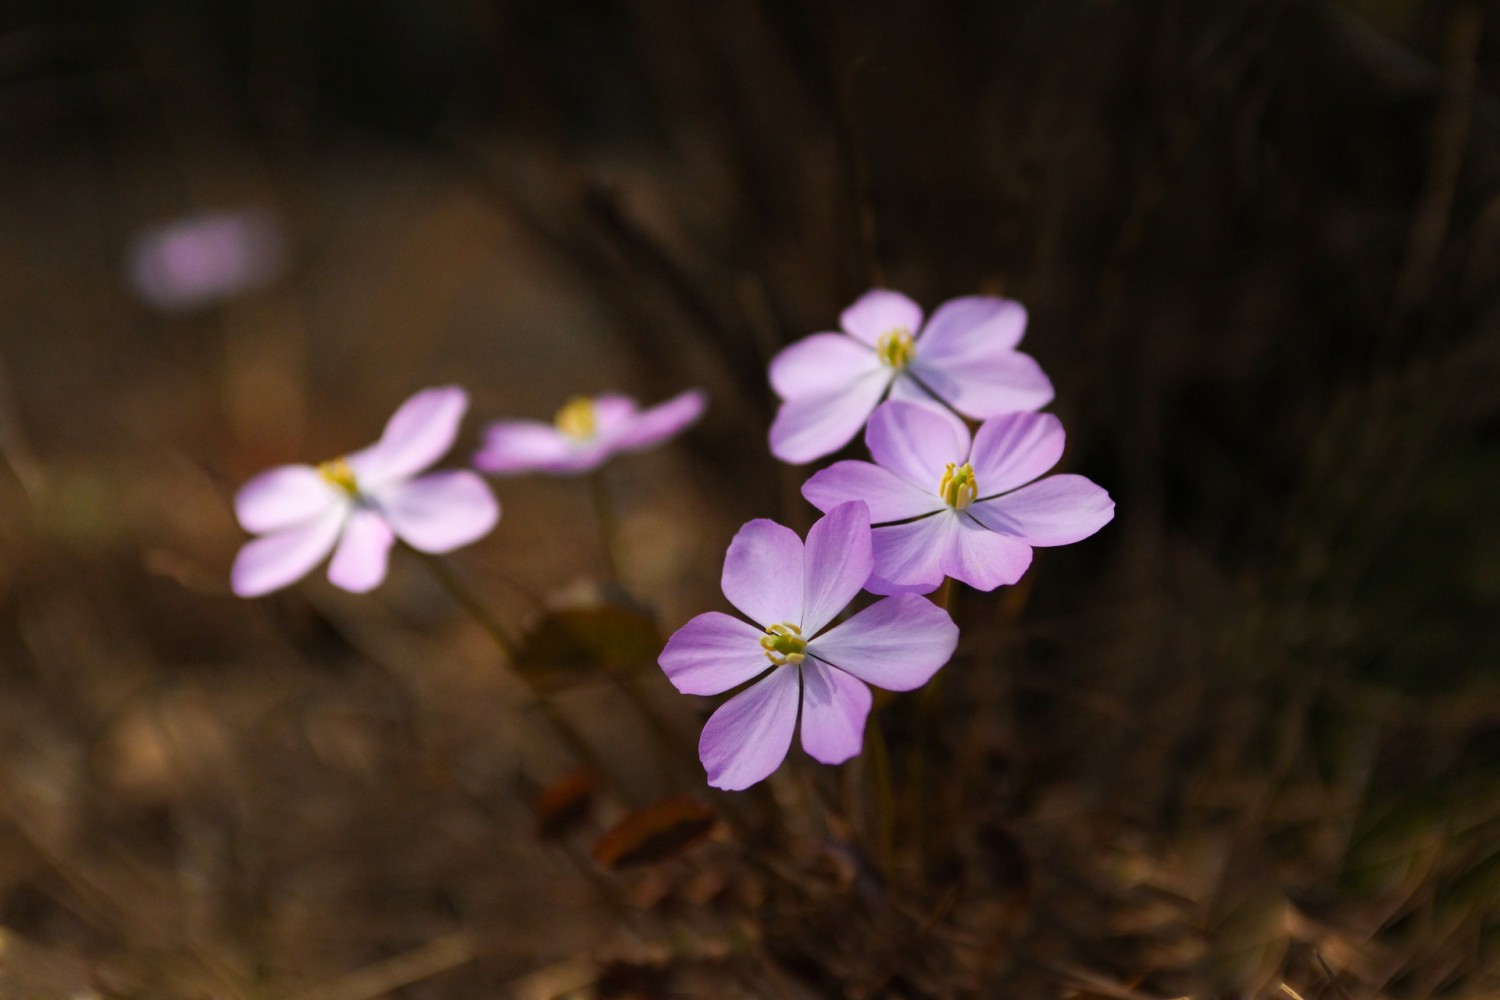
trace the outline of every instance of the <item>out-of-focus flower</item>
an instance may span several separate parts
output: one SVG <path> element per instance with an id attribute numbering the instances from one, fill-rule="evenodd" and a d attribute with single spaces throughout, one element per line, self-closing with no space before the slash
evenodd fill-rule
<path id="1" fill-rule="evenodd" d="M 1030 565 L 1033 547 L 1069 544 L 1093 534 L 1113 518 L 1114 504 L 1107 492 L 1083 476 L 1064 474 L 1037 479 L 1061 458 L 1065 437 L 1060 421 L 1052 414 L 1014 413 L 985 421 L 972 439 L 962 421 L 933 408 L 892 401 L 879 407 L 870 419 L 865 440 L 875 463 L 842 460 L 815 474 L 803 485 L 803 496 L 825 512 L 855 497 L 868 503 L 873 521 L 874 570 L 865 588 L 875 593 L 931 592 L 948 576 L 985 591 L 1016 582 Z"/>
<path id="2" fill-rule="evenodd" d="M 1009 412 L 1037 410 L 1053 398 L 1052 384 L 1033 358 L 1015 350 L 1026 329 L 1027 313 L 1017 301 L 979 295 L 954 299 L 939 307 L 924 327 L 922 309 L 907 296 L 888 290 L 873 290 L 860 298 L 841 315 L 842 333 L 818 333 L 791 344 L 771 360 L 770 384 L 783 401 L 770 430 L 771 451 L 782 461 L 801 464 L 832 453 L 853 439 L 882 398 L 936 405 L 939 401 L 978 421 Z"/>
<path id="3" fill-rule="evenodd" d="M 656 406 L 641 410 L 634 399 L 620 394 L 605 394 L 595 397 L 573 397 L 558 412 L 552 425 L 538 421 L 501 421 L 488 425 L 482 446 L 473 459 L 475 466 L 483 471 L 503 475 L 541 472 L 568 476 L 594 470 L 618 452 L 642 450 L 654 446 L 684 430 L 701 416 L 707 402 L 704 393 L 695 389 L 684 392 Z"/>
<path id="4" fill-rule="evenodd" d="M 143 231 L 132 243 L 128 253 L 128 274 L 133 288 L 148 304 L 165 311 L 183 311 L 207 305 L 271 284 L 283 270 L 286 248 L 282 228 L 274 216 L 260 209 L 200 214 Z"/>
<path id="5" fill-rule="evenodd" d="M 837 765 L 859 753 L 872 696 L 867 683 L 891 690 L 911 690 L 924 684 L 953 654 L 959 633 L 948 613 L 921 596 L 906 594 L 881 600 L 834 627 L 823 630 L 863 587 L 872 567 L 869 510 L 861 501 L 836 505 L 810 529 L 805 545 L 792 530 L 766 519 L 750 521 L 738 532 L 727 551 L 721 583 L 724 594 L 754 625 L 715 611 L 694 617 L 670 638 L 658 661 L 673 684 L 685 694 L 718 694 L 757 678 L 756 682 L 721 705 L 705 725 L 698 748 L 711 786 L 732 790 L 747 788 L 774 772 L 788 751 L 800 711 L 802 745 L 808 754 L 824 763 Z"/>
<path id="6" fill-rule="evenodd" d="M 237 516 L 244 530 L 262 536 L 242 546 L 232 569 L 232 588 L 239 596 L 252 597 L 282 588 L 300 579 L 332 552 L 329 580 L 346 591 L 367 592 L 384 580 L 390 548 L 396 539 L 426 553 L 444 553 L 475 541 L 490 531 L 500 516 L 500 507 L 482 478 L 468 470 L 443 471 L 417 477 L 450 450 L 469 401 L 463 389 L 452 386 L 423 390 L 406 401 L 389 420 L 378 443 L 320 465 L 287 465 L 268 470 L 241 487 L 234 502 Z"/>

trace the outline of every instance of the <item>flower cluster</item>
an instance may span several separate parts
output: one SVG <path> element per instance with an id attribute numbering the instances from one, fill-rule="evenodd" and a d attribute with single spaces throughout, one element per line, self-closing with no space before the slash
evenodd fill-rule
<path id="1" fill-rule="evenodd" d="M 785 758 L 800 721 L 802 747 L 815 760 L 836 765 L 860 753 L 874 686 L 901 692 L 923 686 L 954 654 L 960 632 L 946 609 L 923 596 L 951 579 L 985 592 L 1017 581 L 1031 565 L 1034 547 L 1064 545 L 1090 536 L 1113 517 L 1113 502 L 1105 491 L 1081 475 L 1047 475 L 1064 453 L 1064 431 L 1057 417 L 1037 411 L 1052 400 L 1053 386 L 1034 359 L 1016 350 L 1027 326 L 1024 307 L 1008 299 L 972 295 L 945 303 L 925 322 L 921 308 L 898 292 L 870 291 L 842 313 L 840 332 L 818 333 L 792 344 L 771 360 L 770 383 L 783 402 L 770 430 L 771 451 L 784 462 L 801 465 L 847 446 L 861 430 L 872 461 L 840 460 L 808 477 L 801 492 L 823 515 L 803 539 L 768 519 L 746 523 L 727 549 L 721 583 L 724 595 L 749 621 L 712 611 L 693 618 L 671 637 L 658 659 L 670 682 L 687 695 L 719 695 L 741 687 L 707 721 L 698 748 L 711 786 L 743 790 L 770 775 Z M 365 592 L 382 582 L 394 542 L 436 555 L 481 539 L 498 522 L 501 508 L 474 470 L 426 471 L 451 449 L 469 402 L 462 388 L 420 391 L 397 410 L 377 443 L 329 462 L 274 468 L 247 483 L 236 497 L 236 513 L 244 529 L 260 536 L 242 547 L 231 574 L 234 592 L 253 597 L 288 586 L 332 554 L 329 580 L 348 591 Z M 648 409 L 616 393 L 569 400 L 551 423 L 512 420 L 491 423 L 472 462 L 485 473 L 576 475 L 596 470 L 614 455 L 658 445 L 698 420 L 706 405 L 703 393 L 693 389 Z M 861 590 L 881 598 L 840 620 Z"/>
<path id="2" fill-rule="evenodd" d="M 286 465 L 260 474 L 242 487 L 234 500 L 238 521 L 247 532 L 263 535 L 242 547 L 231 572 L 232 590 L 241 597 L 259 596 L 295 583 L 333 552 L 328 575 L 332 584 L 353 592 L 367 592 L 384 581 L 390 549 L 396 539 L 421 552 L 438 555 L 474 543 L 498 523 L 501 508 L 482 479 L 470 469 L 422 474 L 451 449 L 469 402 L 463 389 L 451 386 L 424 390 L 401 404 L 375 445 L 317 465 Z M 595 470 L 617 453 L 650 447 L 679 433 L 698 419 L 706 403 L 702 393 L 694 390 L 642 412 L 633 399 L 617 394 L 573 398 L 558 413 L 555 428 L 536 422 L 503 421 L 492 424 L 474 461 L 479 470 L 499 474 L 536 471 L 568 475 Z"/>
<path id="3" fill-rule="evenodd" d="M 712 611 L 694 618 L 671 638 L 659 660 L 670 681 L 685 694 L 718 694 L 754 681 L 719 707 L 706 724 L 698 749 L 712 786 L 739 790 L 768 776 L 784 759 L 800 714 L 803 748 L 821 763 L 839 763 L 860 752 L 871 697 L 866 683 L 897 691 L 918 688 L 948 661 L 957 645 L 958 629 L 945 609 L 922 597 L 950 578 L 985 592 L 1017 581 L 1031 564 L 1033 547 L 1068 544 L 1091 535 L 1114 516 L 1107 492 L 1080 475 L 1046 475 L 1062 456 L 1065 434 L 1056 416 L 1034 412 L 1052 400 L 1052 385 L 1035 360 L 1015 349 L 1025 331 L 1026 310 L 1013 300 L 975 295 L 940 306 L 924 326 L 922 309 L 900 293 L 876 289 L 843 311 L 840 333 L 816 333 L 785 348 L 770 364 L 770 382 L 783 401 L 770 430 L 771 451 L 784 462 L 799 464 L 827 456 L 849 444 L 862 428 L 872 461 L 840 461 L 810 476 L 801 492 L 826 515 L 812 527 L 804 547 L 792 531 L 768 521 L 752 521 L 736 536 L 724 560 L 723 593 L 754 625 Z M 827 627 L 861 589 L 884 597 L 842 623 Z"/>

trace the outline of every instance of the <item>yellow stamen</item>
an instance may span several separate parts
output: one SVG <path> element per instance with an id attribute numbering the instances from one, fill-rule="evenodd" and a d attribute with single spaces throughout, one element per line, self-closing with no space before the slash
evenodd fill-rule
<path id="1" fill-rule="evenodd" d="M 950 508 L 961 511 L 971 505 L 977 497 L 977 484 L 974 477 L 974 472 L 969 462 L 955 468 L 955 463 L 947 463 L 945 472 L 940 481 L 939 494 Z"/>
<path id="2" fill-rule="evenodd" d="M 323 462 L 317 468 L 318 474 L 327 482 L 352 496 L 358 495 L 358 487 L 355 475 L 347 460 L 342 458 Z"/>
<path id="3" fill-rule="evenodd" d="M 799 664 L 805 659 L 806 640 L 801 637 L 801 629 L 790 622 L 771 626 L 760 640 L 760 644 L 766 652 L 768 658 L 774 665 Z"/>
<path id="4" fill-rule="evenodd" d="M 558 411 L 555 418 L 555 425 L 560 432 L 569 437 L 579 441 L 587 440 L 593 437 L 597 430 L 595 410 L 592 399 L 584 396 L 575 396 L 567 401 Z"/>
<path id="5" fill-rule="evenodd" d="M 906 368 L 910 363 L 914 350 L 912 333 L 904 328 L 897 328 L 884 333 L 878 338 L 876 346 L 877 353 L 882 363 L 898 371 Z"/>

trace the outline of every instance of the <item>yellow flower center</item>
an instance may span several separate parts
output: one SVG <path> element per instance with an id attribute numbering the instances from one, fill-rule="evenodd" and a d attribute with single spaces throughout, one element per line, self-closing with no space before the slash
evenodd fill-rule
<path id="1" fill-rule="evenodd" d="M 555 418 L 555 425 L 561 433 L 578 441 L 586 441 L 594 436 L 597 428 L 594 403 L 589 397 L 577 396 L 568 400 L 558 411 Z"/>
<path id="2" fill-rule="evenodd" d="M 914 351 L 912 333 L 904 328 L 897 328 L 882 334 L 877 341 L 876 348 L 878 356 L 883 364 L 898 371 L 904 369 L 909 365 Z"/>
<path id="3" fill-rule="evenodd" d="M 805 659 L 806 640 L 801 637 L 801 629 L 794 624 L 785 623 L 771 626 L 759 641 L 768 658 L 774 665 L 799 664 Z"/>
<path id="4" fill-rule="evenodd" d="M 325 481 L 352 496 L 358 496 L 358 487 L 355 475 L 347 460 L 342 458 L 323 462 L 317 468 L 318 473 Z"/>
<path id="5" fill-rule="evenodd" d="M 963 510 L 972 504 L 977 496 L 977 484 L 974 477 L 974 472 L 969 462 L 955 468 L 955 463 L 947 463 L 945 472 L 940 481 L 938 492 L 948 506 L 956 510 Z"/>

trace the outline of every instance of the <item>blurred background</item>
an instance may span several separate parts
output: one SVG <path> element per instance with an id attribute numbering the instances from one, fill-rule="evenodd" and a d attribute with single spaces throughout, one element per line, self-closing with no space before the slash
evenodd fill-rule
<path id="1" fill-rule="evenodd" d="M 0 996 L 28 998 L 889 997 L 1482 997 L 1500 993 L 1500 95 L 1500 9 L 1468 0 L 1047 1 L 647 0 L 8 0 L 0 25 Z M 1019 587 L 955 598 L 964 641 L 939 693 L 880 706 L 896 776 L 895 841 L 883 843 L 870 756 L 832 770 L 800 756 L 754 793 L 711 794 L 690 749 L 708 705 L 674 695 L 653 662 L 663 635 L 715 607 L 723 548 L 743 520 L 768 515 L 805 530 L 814 513 L 767 451 L 767 358 L 877 284 L 900 289 L 930 307 L 959 294 L 1008 294 L 1031 310 L 1025 347 L 1052 374 L 1070 445 L 1063 464 L 1113 492 L 1117 519 L 1087 543 L 1043 552 Z M 501 525 L 451 565 L 529 650 L 512 665 L 408 553 L 376 594 L 354 598 L 320 579 L 253 603 L 229 594 L 234 488 L 267 465 L 329 458 L 374 440 L 388 414 L 414 390 L 451 381 L 471 390 L 460 463 L 488 418 L 548 418 L 571 395 L 621 388 L 651 402 L 697 384 L 712 394 L 709 416 L 683 440 L 610 467 L 631 605 L 610 594 L 589 494 L 579 481 L 503 480 Z M 612 773 L 583 778 L 532 691 L 582 730 Z"/>

